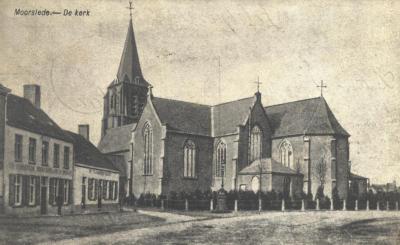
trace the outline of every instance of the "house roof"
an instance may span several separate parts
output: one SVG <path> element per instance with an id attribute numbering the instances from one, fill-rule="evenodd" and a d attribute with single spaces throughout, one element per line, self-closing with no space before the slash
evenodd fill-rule
<path id="1" fill-rule="evenodd" d="M 128 160 L 126 160 L 124 155 L 121 155 L 107 154 L 108 160 L 109 158 L 111 162 L 112 160 L 113 165 L 118 169 L 120 173 L 120 177 L 126 177 L 128 169 L 127 168 L 127 164 Z"/>
<path id="2" fill-rule="evenodd" d="M 124 151 L 129 150 L 129 145 L 131 138 L 131 132 L 135 125 L 136 124 L 128 124 L 123 126 L 114 128 L 107 129 L 106 133 L 105 134 L 101 139 L 98 145 L 99 150 L 103 153 L 108 153 Z"/>
<path id="3" fill-rule="evenodd" d="M 78 164 L 82 164 L 94 167 L 118 171 L 118 169 L 114 166 L 112 162 L 106 155 L 101 153 L 92 143 L 80 135 L 69 131 L 64 131 L 73 139 L 74 151 L 74 163 Z"/>
<path id="4" fill-rule="evenodd" d="M 28 100 L 24 98 L 12 94 L 8 94 L 7 99 L 7 125 L 39 134 L 59 139 L 68 142 L 72 142 L 72 139 L 50 118 L 43 110 L 36 107 Z"/>
<path id="5" fill-rule="evenodd" d="M 211 123 L 210 106 L 187 102 L 175 100 L 156 97 L 152 97 L 152 102 L 158 116 L 163 124 L 166 124 L 168 129 L 179 131 L 192 134 L 210 135 L 211 129 Z"/>
<path id="6" fill-rule="evenodd" d="M 250 112 L 250 108 L 254 105 L 255 99 L 254 97 L 246 98 L 230 102 L 219 104 L 212 107 L 212 116 L 214 123 L 213 122 L 214 132 L 214 136 L 220 136 L 228 134 L 237 132 L 237 127 L 244 123 Z"/>
<path id="7" fill-rule="evenodd" d="M 365 180 L 369 178 L 367 178 L 353 173 L 350 173 L 350 179 L 365 179 Z"/>
<path id="8" fill-rule="evenodd" d="M 270 158 L 265 158 L 261 160 L 262 173 L 275 173 L 282 174 L 297 175 L 301 175 L 303 174 L 297 172 L 294 170 L 282 165 L 282 164 L 277 162 L 274 160 Z M 246 174 L 259 174 L 260 172 L 260 160 L 255 160 L 249 165 L 242 169 L 242 170 L 238 173 L 243 175 Z"/>
<path id="9" fill-rule="evenodd" d="M 274 131 L 274 137 L 281 137 L 302 134 L 322 134 L 335 135 L 350 136 L 346 130 L 341 126 L 333 114 L 323 97 L 314 98 L 265 107 L 266 114 L 270 120 L 271 126 Z"/>

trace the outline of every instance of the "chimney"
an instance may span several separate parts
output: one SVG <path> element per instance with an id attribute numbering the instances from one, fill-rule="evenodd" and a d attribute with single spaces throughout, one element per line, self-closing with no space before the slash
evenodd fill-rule
<path id="1" fill-rule="evenodd" d="M 89 125 L 87 124 L 81 124 L 79 125 L 78 126 L 78 134 L 80 135 L 88 141 L 90 141 L 89 138 Z"/>
<path id="2" fill-rule="evenodd" d="M 40 109 L 40 103 L 41 97 L 40 86 L 35 84 L 28 84 L 23 86 L 24 90 L 24 98 L 28 99 L 36 108 Z"/>

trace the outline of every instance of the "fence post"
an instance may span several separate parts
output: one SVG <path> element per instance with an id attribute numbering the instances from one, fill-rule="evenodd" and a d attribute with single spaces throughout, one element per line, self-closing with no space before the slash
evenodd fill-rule
<path id="1" fill-rule="evenodd" d="M 234 211 L 237 212 L 238 212 L 238 201 L 239 200 L 235 199 L 234 206 Z"/>
<path id="2" fill-rule="evenodd" d="M 346 208 L 346 199 L 344 199 L 343 202 L 343 211 L 344 211 L 348 210 Z"/>
<path id="3" fill-rule="evenodd" d="M 319 200 L 317 197 L 316 202 L 316 210 L 319 211 L 320 209 Z"/>
<path id="4" fill-rule="evenodd" d="M 358 211 L 358 200 L 355 200 L 355 211 Z"/>
<path id="5" fill-rule="evenodd" d="M 282 199 L 282 205 L 281 210 L 284 211 L 285 211 L 285 201 L 286 200 Z"/>
<path id="6" fill-rule="evenodd" d="M 387 201 L 386 204 L 386 210 L 389 211 L 390 209 L 389 205 L 389 201 Z"/>
<path id="7" fill-rule="evenodd" d="M 334 210 L 333 201 L 333 197 L 332 200 L 330 202 L 330 210 L 333 211 Z"/>
<path id="8" fill-rule="evenodd" d="M 211 199 L 210 202 L 210 211 L 213 211 L 213 199 Z"/>
<path id="9" fill-rule="evenodd" d="M 188 199 L 185 199 L 185 211 L 189 211 L 189 206 Z"/>
<path id="10" fill-rule="evenodd" d="M 380 209 L 379 205 L 379 201 L 377 201 L 377 205 L 376 210 L 379 211 Z"/>
<path id="11" fill-rule="evenodd" d="M 369 211 L 370 209 L 369 200 L 367 200 L 366 206 L 366 210 Z"/>
<path id="12" fill-rule="evenodd" d="M 301 203 L 302 201 L 301 206 L 302 204 L 301 208 L 301 212 L 302 210 L 304 213 L 305 210 L 305 206 L 304 199 L 302 199 Z"/>
<path id="13" fill-rule="evenodd" d="M 161 210 L 164 211 L 164 201 L 165 200 L 161 199 Z"/>

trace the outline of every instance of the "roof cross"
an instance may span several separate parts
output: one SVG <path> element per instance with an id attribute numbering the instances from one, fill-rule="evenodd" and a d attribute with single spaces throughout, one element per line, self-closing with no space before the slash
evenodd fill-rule
<path id="1" fill-rule="evenodd" d="M 257 91 L 259 94 L 260 88 L 260 84 L 262 84 L 259 80 L 259 76 L 257 76 L 257 81 L 253 82 L 257 84 Z"/>
<path id="2" fill-rule="evenodd" d="M 132 7 L 132 1 L 129 1 L 129 7 L 125 7 L 128 9 L 129 9 L 130 13 L 130 17 L 132 20 L 132 9 L 133 11 L 134 7 Z"/>
<path id="3" fill-rule="evenodd" d="M 323 80 L 321 80 L 321 84 L 316 86 L 319 88 L 320 88 L 321 92 L 321 97 L 323 97 L 323 89 L 328 87 L 326 85 L 325 86 Z"/>

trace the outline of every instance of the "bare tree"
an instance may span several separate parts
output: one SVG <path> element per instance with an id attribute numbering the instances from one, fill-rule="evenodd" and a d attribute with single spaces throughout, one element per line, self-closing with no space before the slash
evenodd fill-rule
<path id="1" fill-rule="evenodd" d="M 318 181 L 321 188 L 324 188 L 324 186 L 326 179 L 327 167 L 327 163 L 325 159 L 325 155 L 323 155 L 319 161 L 314 165 L 314 173 Z"/>

